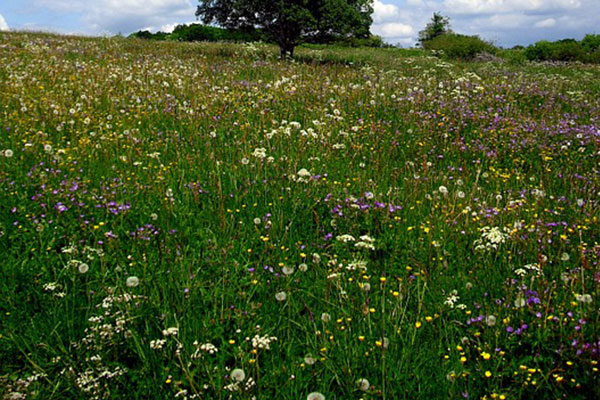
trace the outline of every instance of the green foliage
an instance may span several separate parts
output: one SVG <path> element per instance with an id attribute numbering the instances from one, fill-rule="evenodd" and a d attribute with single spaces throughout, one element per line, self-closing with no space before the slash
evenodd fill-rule
<path id="1" fill-rule="evenodd" d="M 573 39 L 565 39 L 553 42 L 547 41 L 541 41 L 529 46 L 525 49 L 525 55 L 528 60 L 533 61 L 555 61 L 566 62 L 577 61 L 587 63 L 600 63 L 600 35 L 586 35 L 582 41 L 577 41 Z"/>
<path id="2" fill-rule="evenodd" d="M 372 0 L 240 0 L 236 1 L 226 0 L 201 0 L 196 12 L 196 17 L 201 17 L 204 23 L 217 23 L 225 28 L 246 30 L 260 27 L 271 40 L 279 45 L 282 57 L 293 56 L 294 49 L 301 41 L 311 41 L 321 43 L 331 42 L 341 38 L 369 38 L 369 29 L 372 22 Z"/>
<path id="3" fill-rule="evenodd" d="M 276 45 L 64 37 L 47 34 L 6 33 L 0 37 L 0 226 L 0 399 L 128 399 L 303 400 L 324 397 L 328 400 L 457 399 L 600 399 L 598 355 L 600 232 L 598 228 L 600 65 L 488 64 L 439 60 L 423 49 L 359 48 L 310 44 L 298 47 L 298 62 L 278 62 Z"/>
<path id="4" fill-rule="evenodd" d="M 233 42 L 250 42 L 263 41 L 266 37 L 258 30 L 247 30 L 243 31 L 239 30 L 227 29 L 211 26 L 199 24 L 191 24 L 187 25 L 178 25 L 171 34 L 163 32 L 152 33 L 148 31 L 138 31 L 129 36 L 142 39 L 159 40 L 169 40 L 193 42 L 194 41 L 205 41 L 214 42 L 218 41 Z"/>
<path id="5" fill-rule="evenodd" d="M 498 51 L 492 44 L 481 39 L 477 36 L 470 36 L 451 33 L 446 33 L 438 36 L 431 40 L 424 42 L 424 49 L 440 52 L 444 55 L 450 58 L 461 59 L 473 59 L 477 54 L 487 53 L 494 54 Z"/>
<path id="6" fill-rule="evenodd" d="M 169 34 L 164 32 L 159 32 L 153 33 L 149 31 L 145 30 L 141 31 L 135 32 L 129 35 L 129 37 L 134 38 L 150 40 L 167 40 L 169 36 Z"/>
<path id="7" fill-rule="evenodd" d="M 449 18 L 443 16 L 439 13 L 435 12 L 432 17 L 431 21 L 426 25 L 425 29 L 419 32 L 419 37 L 418 42 L 423 48 L 427 42 L 432 40 L 439 36 L 444 34 L 451 33 Z"/>

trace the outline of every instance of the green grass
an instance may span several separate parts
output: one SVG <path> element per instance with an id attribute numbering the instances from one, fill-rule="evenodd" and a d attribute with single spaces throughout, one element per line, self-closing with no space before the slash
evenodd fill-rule
<path id="1" fill-rule="evenodd" d="M 4 255 L 0 268 L 0 396 L 45 399 L 95 398 L 304 399 L 313 391 L 328 399 L 547 398 L 598 398 L 598 240 L 600 70 L 598 66 L 444 62 L 418 50 L 302 47 L 295 62 L 278 61 L 276 47 L 260 45 L 162 43 L 119 38 L 83 38 L 21 33 L 0 35 L 0 254 Z M 235 368 L 245 371 L 239 384 L 230 376 Z M 357 383 L 362 378 L 371 384 L 364 392 Z M 273 337 L 267 349 L 256 340 Z"/>

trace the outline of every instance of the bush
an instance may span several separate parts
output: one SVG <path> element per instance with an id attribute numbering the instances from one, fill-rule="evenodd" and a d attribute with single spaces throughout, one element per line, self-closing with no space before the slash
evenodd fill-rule
<path id="1" fill-rule="evenodd" d="M 581 42 L 581 44 L 584 50 L 589 53 L 593 53 L 600 49 L 600 34 L 596 35 L 589 34 L 585 36 Z"/>
<path id="2" fill-rule="evenodd" d="M 467 59 L 473 59 L 476 55 L 484 53 L 496 54 L 497 48 L 490 43 L 483 40 L 476 36 L 470 36 L 452 33 L 448 33 L 437 36 L 433 39 L 423 43 L 423 47 L 428 50 L 439 51 L 443 52 L 444 55 L 450 58 Z"/>
<path id="3" fill-rule="evenodd" d="M 586 35 L 582 41 L 577 41 L 573 39 L 565 39 L 554 42 L 545 41 L 541 41 L 529 46 L 525 50 L 525 55 L 528 60 L 533 61 L 560 61 L 564 62 L 577 61 L 589 63 L 600 63 L 600 35 Z"/>

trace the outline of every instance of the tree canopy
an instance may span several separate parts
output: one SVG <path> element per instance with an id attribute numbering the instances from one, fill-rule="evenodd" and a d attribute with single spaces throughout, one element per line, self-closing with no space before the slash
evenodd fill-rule
<path id="1" fill-rule="evenodd" d="M 205 24 L 216 23 L 224 28 L 248 30 L 260 28 L 275 42 L 279 45 L 282 57 L 293 56 L 294 48 L 300 43 L 305 40 L 321 42 L 339 38 L 366 38 L 370 36 L 371 15 L 373 11 L 373 0 L 200 0 L 196 13 L 196 17 L 200 17 Z"/>
<path id="2" fill-rule="evenodd" d="M 418 41 L 421 46 L 424 46 L 425 43 L 432 40 L 441 35 L 447 33 L 451 33 L 449 18 L 445 17 L 436 11 L 433 15 L 431 20 L 422 31 L 419 32 L 419 37 Z"/>

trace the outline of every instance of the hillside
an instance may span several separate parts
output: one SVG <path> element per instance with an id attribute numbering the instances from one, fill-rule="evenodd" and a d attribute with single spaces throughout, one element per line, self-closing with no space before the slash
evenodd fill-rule
<path id="1" fill-rule="evenodd" d="M 598 398 L 600 229 L 598 225 L 600 192 L 600 66 L 447 62 L 418 50 L 311 47 L 300 48 L 296 62 L 278 61 L 275 46 L 160 42 L 120 38 L 83 38 L 27 33 L 0 34 L 0 268 L 0 398 L 75 399 L 443 399 Z"/>

